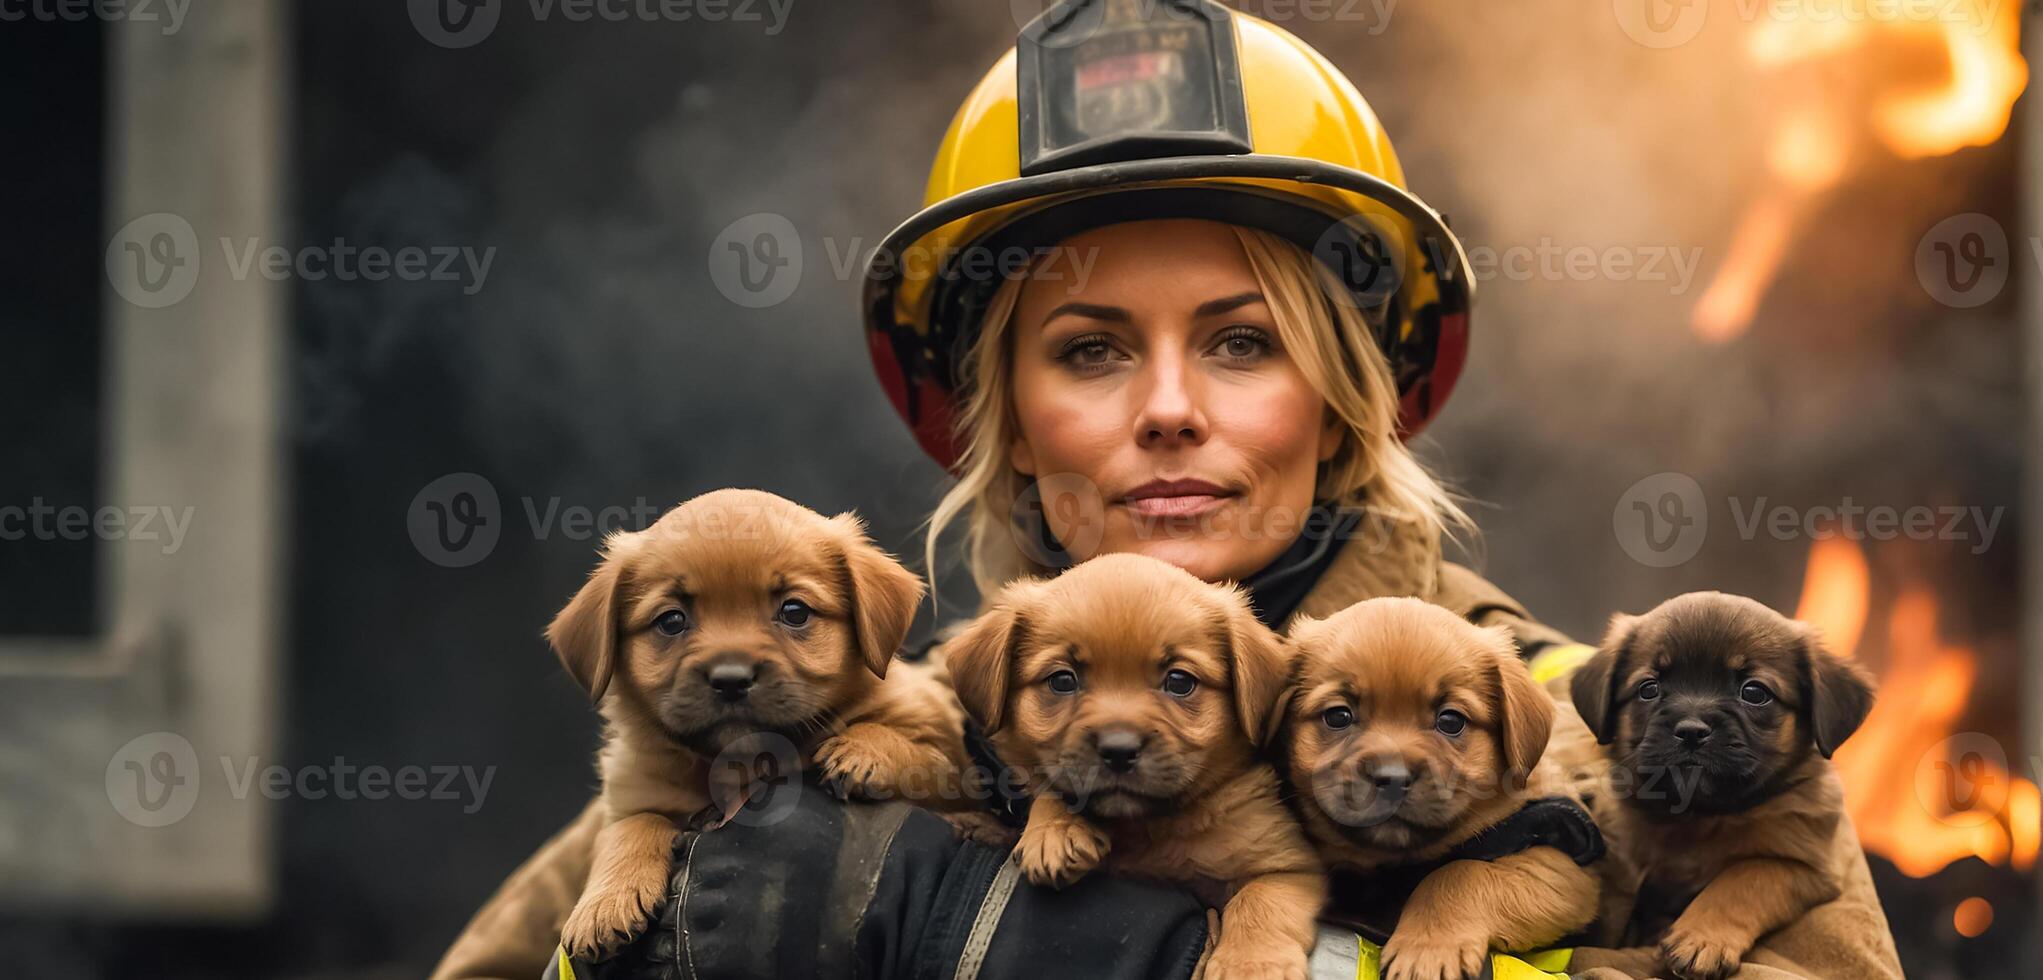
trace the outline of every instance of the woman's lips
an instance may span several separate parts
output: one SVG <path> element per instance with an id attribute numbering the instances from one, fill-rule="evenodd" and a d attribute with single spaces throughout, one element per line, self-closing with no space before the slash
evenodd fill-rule
<path id="1" fill-rule="evenodd" d="M 1154 481 L 1136 488 L 1123 495 L 1118 502 L 1130 511 L 1140 515 L 1156 517 L 1186 517 L 1199 515 L 1217 507 L 1235 494 L 1225 488 L 1204 481 L 1192 480 Z"/>

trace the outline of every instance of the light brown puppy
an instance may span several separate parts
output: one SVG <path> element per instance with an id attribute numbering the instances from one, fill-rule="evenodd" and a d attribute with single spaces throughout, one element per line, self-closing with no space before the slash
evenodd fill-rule
<path id="1" fill-rule="evenodd" d="M 1840 893 L 1840 877 L 1829 856 L 1842 811 L 1842 788 L 1827 757 L 1858 727 L 1873 704 L 1871 684 L 1859 668 L 1827 651 L 1811 630 L 1748 598 L 1709 592 L 1681 595 L 1640 617 L 1617 616 L 1599 652 L 1570 679 L 1573 705 L 1609 756 L 1607 803 L 1600 811 L 1629 879 L 1614 886 L 1639 898 L 1624 943 L 1659 943 L 1665 966 L 1685 980 L 1715 980 L 1733 973 L 1758 939 Z"/>
<path id="2" fill-rule="evenodd" d="M 1288 667 L 1280 638 L 1258 622 L 1240 590 L 1209 584 L 1166 562 L 1133 554 L 1111 554 L 1082 563 L 1054 579 L 1012 583 L 949 646 L 949 667 L 960 698 L 988 732 L 1004 763 L 1025 773 L 1033 802 L 1014 858 L 1029 881 L 1054 887 L 1069 884 L 1100 865 L 1117 873 L 1181 882 L 1216 882 L 1227 889 L 1219 940 L 1207 961 L 1205 976 L 1219 980 L 1303 977 L 1325 888 L 1318 860 L 1281 800 L 1275 769 L 1258 759 Z"/>
<path id="3" fill-rule="evenodd" d="M 1378 598 L 1359 603 L 1322 620 L 1301 619 L 1290 630 L 1298 664 L 1284 713 L 1286 764 L 1304 825 L 1330 867 L 1365 873 L 1424 867 L 1514 814 L 1530 800 L 1559 793 L 1558 773 L 1540 765 L 1554 715 L 1553 700 L 1533 681 L 1506 629 L 1481 629 L 1444 608 L 1413 598 Z M 1537 950 L 1588 924 L 1596 912 L 1597 880 L 1554 846 L 1537 846 L 1492 860 L 1449 860 L 1426 872 L 1405 903 L 1383 952 L 1386 980 L 1474 977 L 1482 971 L 1490 951 Z"/>
<path id="4" fill-rule="evenodd" d="M 667 885 L 671 848 L 678 830 L 715 804 L 734 809 L 745 800 L 747 771 L 763 753 L 792 755 L 859 796 L 912 795 L 916 790 L 957 799 L 956 781 L 965 764 L 962 712 L 944 684 L 926 671 L 888 670 L 922 597 L 923 582 L 870 542 L 854 515 L 828 518 L 767 492 L 734 489 L 710 492 L 681 504 L 644 531 L 612 535 L 603 562 L 546 631 L 567 672 L 598 702 L 608 730 L 599 759 L 604 817 L 588 882 L 562 933 L 570 954 L 592 956 L 639 933 Z M 744 766 L 710 765 L 726 749 L 743 757 Z"/>

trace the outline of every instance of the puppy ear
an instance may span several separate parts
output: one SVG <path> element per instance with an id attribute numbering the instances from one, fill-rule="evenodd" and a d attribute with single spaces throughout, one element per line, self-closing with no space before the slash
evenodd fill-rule
<path id="1" fill-rule="evenodd" d="M 563 666 L 595 703 L 600 703 L 609 684 L 614 666 L 618 636 L 617 609 L 625 565 L 638 546 L 636 534 L 619 531 L 607 538 L 603 551 L 604 558 L 586 582 L 548 626 L 545 635 Z"/>
<path id="2" fill-rule="evenodd" d="M 990 735 L 1001 728 L 1014 660 L 1027 632 L 1027 624 L 1019 604 L 1011 597 L 1016 585 L 1011 585 L 993 607 L 972 621 L 943 646 L 945 661 L 954 691 L 968 714 L 978 721 L 986 734 Z"/>
<path id="3" fill-rule="evenodd" d="M 862 521 L 848 511 L 833 518 L 846 535 L 842 560 L 850 590 L 850 617 L 863 660 L 873 674 L 882 678 L 907 636 L 925 588 L 922 579 L 875 545 L 867 535 Z"/>
<path id="4" fill-rule="evenodd" d="M 1856 664 L 1832 653 L 1813 629 L 1803 626 L 1801 630 L 1801 647 L 1804 664 L 1805 701 L 1808 705 L 1812 731 L 1817 749 L 1826 760 L 1861 725 L 1873 705 L 1873 685 L 1868 675 Z"/>
<path id="5" fill-rule="evenodd" d="M 1551 698 L 1535 680 L 1519 655 L 1515 641 L 1508 628 L 1498 627 L 1491 631 L 1497 644 L 1495 652 L 1500 714 L 1498 727 L 1506 764 L 1515 782 L 1521 784 L 1529 777 L 1547 747 L 1556 710 Z"/>
<path id="6" fill-rule="evenodd" d="M 1258 747 L 1267 746 L 1275 737 L 1284 716 L 1291 675 L 1291 652 L 1282 639 L 1255 617 L 1245 597 L 1238 597 L 1226 619 L 1230 669 L 1237 714 L 1245 734 Z"/>
<path id="7" fill-rule="evenodd" d="M 1639 618 L 1616 613 L 1598 652 L 1575 670 L 1569 679 L 1572 705 L 1600 744 L 1609 744 L 1615 734 L 1615 706 L 1617 702 L 1613 688 L 1618 679 L 1623 660 L 1627 657 Z"/>

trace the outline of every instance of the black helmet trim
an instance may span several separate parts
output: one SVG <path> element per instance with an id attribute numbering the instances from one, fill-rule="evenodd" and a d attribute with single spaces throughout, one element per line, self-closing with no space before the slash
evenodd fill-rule
<path id="1" fill-rule="evenodd" d="M 1024 201 L 1129 185 L 1208 178 L 1264 179 L 1323 185 L 1369 197 L 1412 223 L 1417 236 L 1420 256 L 1441 283 L 1441 299 L 1447 313 L 1461 312 L 1473 301 L 1474 284 L 1465 250 L 1437 213 L 1396 184 L 1355 170 L 1307 158 L 1256 154 L 1249 155 L 1175 157 L 1101 164 L 1003 181 L 974 189 L 937 202 L 907 219 L 886 237 L 875 250 L 866 267 L 868 308 L 877 310 L 881 294 L 890 293 L 901 277 L 903 253 L 939 228 L 983 212 Z"/>

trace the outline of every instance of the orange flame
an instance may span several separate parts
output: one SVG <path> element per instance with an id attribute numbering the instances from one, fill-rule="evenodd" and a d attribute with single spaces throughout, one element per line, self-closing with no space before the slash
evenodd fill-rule
<path id="1" fill-rule="evenodd" d="M 2015 101 L 2027 84 L 2027 67 L 2020 53 L 2018 8 L 2005 0 L 1957 0 L 1953 3 L 1898 5 L 1884 18 L 1861 5 L 1858 18 L 1845 17 L 1846 7 L 1829 0 L 1820 4 L 1768 5 L 1785 15 L 1760 19 L 1746 37 L 1747 60 L 1773 80 L 1775 98 L 1766 150 L 1767 183 L 1737 223 L 1726 258 L 1692 312 L 1692 328 L 1705 340 L 1724 343 L 1748 329 L 1760 301 L 1818 198 L 1836 186 L 1852 167 L 1860 141 L 1854 135 L 1866 131 L 1900 159 L 1923 159 L 1996 142 L 2006 131 Z M 1937 47 L 1946 69 L 1938 85 L 1923 86 L 1894 69 L 1884 52 L 1928 44 Z M 1841 83 L 1840 78 L 1852 80 L 1866 92 Z"/>
<path id="2" fill-rule="evenodd" d="M 1939 638 L 1937 601 L 1927 587 L 1905 588 L 1886 613 L 1887 657 L 1880 681 L 1882 695 L 1858 732 L 1837 752 L 1835 760 L 1846 789 L 1847 806 L 1866 850 L 1884 855 L 1909 877 L 1926 877 L 1967 856 L 2028 871 L 2035 864 L 2043 828 L 2043 796 L 2034 782 L 2011 775 L 1999 746 L 1983 735 L 1955 735 L 1976 679 L 1977 659 L 1973 649 L 1946 644 Z M 1862 548 L 1846 539 L 1829 537 L 1812 548 L 1798 618 L 1818 627 L 1838 654 L 1855 657 L 1868 617 L 1871 575 Z"/>

